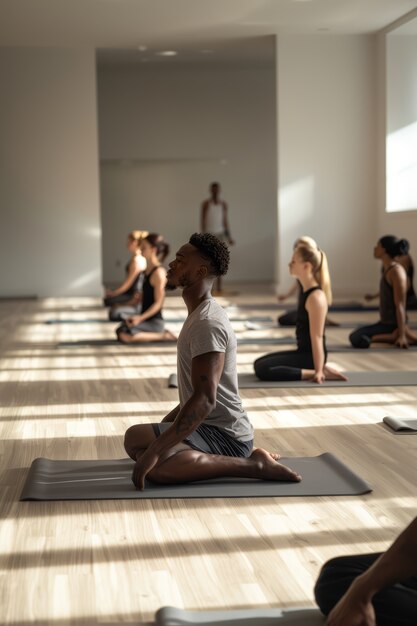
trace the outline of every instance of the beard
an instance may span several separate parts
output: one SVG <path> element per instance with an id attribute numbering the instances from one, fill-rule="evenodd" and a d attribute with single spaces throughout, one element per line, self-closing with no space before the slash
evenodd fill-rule
<path id="1" fill-rule="evenodd" d="M 177 285 L 175 285 L 172 283 L 168 281 L 167 282 L 165 286 L 165 290 L 168 291 L 172 291 L 176 289 L 177 287 Z"/>

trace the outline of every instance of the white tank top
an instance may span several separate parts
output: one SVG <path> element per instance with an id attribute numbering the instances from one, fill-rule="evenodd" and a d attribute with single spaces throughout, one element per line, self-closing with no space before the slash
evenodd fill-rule
<path id="1" fill-rule="evenodd" d="M 215 203 L 211 200 L 209 202 L 208 209 L 206 215 L 206 232 L 217 234 L 224 232 L 223 217 L 223 202 Z"/>

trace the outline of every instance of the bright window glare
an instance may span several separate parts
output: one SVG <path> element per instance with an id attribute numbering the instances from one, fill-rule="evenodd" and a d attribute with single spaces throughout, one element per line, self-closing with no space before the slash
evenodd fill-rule
<path id="1" fill-rule="evenodd" d="M 386 195 L 387 201 L 386 208 L 387 212 L 405 211 L 417 209 L 417 121 L 405 127 L 400 129 L 388 135 L 386 143 L 386 165 L 387 169 L 386 176 Z"/>

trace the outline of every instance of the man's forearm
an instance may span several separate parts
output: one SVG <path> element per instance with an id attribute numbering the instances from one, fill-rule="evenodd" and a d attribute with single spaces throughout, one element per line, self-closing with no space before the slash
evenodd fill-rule
<path id="1" fill-rule="evenodd" d="M 171 427 L 159 436 L 151 446 L 154 452 L 159 455 L 179 443 L 194 431 L 198 426 L 209 414 L 212 409 L 212 407 L 207 398 L 204 394 L 194 394 L 178 413 Z M 163 420 L 167 422 L 172 420 Z"/>
<path id="2" fill-rule="evenodd" d="M 410 577 L 417 575 L 417 517 L 399 536 L 389 549 L 363 574 L 357 578 L 354 584 L 357 590 L 370 600 L 377 593 L 383 589 L 397 583 L 404 581 Z"/>
<path id="3" fill-rule="evenodd" d="M 174 422 L 180 410 L 180 405 L 177 405 L 173 410 L 162 419 L 162 422 Z"/>

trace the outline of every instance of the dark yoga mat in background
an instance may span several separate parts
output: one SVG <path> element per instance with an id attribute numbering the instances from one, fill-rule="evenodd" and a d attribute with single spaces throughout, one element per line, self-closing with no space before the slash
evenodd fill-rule
<path id="1" fill-rule="evenodd" d="M 367 493 L 373 489 L 368 484 L 329 452 L 316 457 L 291 457 L 279 461 L 299 472 L 304 478 L 300 483 L 257 480 L 253 479 L 230 478 L 210 480 L 178 485 L 158 485 L 147 482 L 144 491 L 137 491 L 131 481 L 131 475 L 134 463 L 131 459 L 114 460 L 58 461 L 41 458 L 34 460 L 29 471 L 20 500 L 81 500 L 149 498 L 153 499 L 192 498 L 234 498 L 339 495 L 357 495 Z"/>
<path id="2" fill-rule="evenodd" d="M 343 372 L 348 377 L 348 381 L 334 380 L 328 380 L 321 384 L 312 383 L 310 380 L 292 381 L 261 381 L 254 374 L 248 373 L 238 375 L 238 386 L 240 389 L 249 388 L 301 388 L 306 387 L 312 389 L 321 389 L 329 387 L 363 387 L 386 386 L 414 386 L 417 382 L 417 371 L 367 371 L 365 372 Z"/>
<path id="3" fill-rule="evenodd" d="M 162 607 L 155 615 L 155 626 L 271 626 L 324 626 L 325 618 L 318 609 L 304 608 L 280 609 L 255 609 L 211 611 L 188 611 L 172 607 Z"/>

